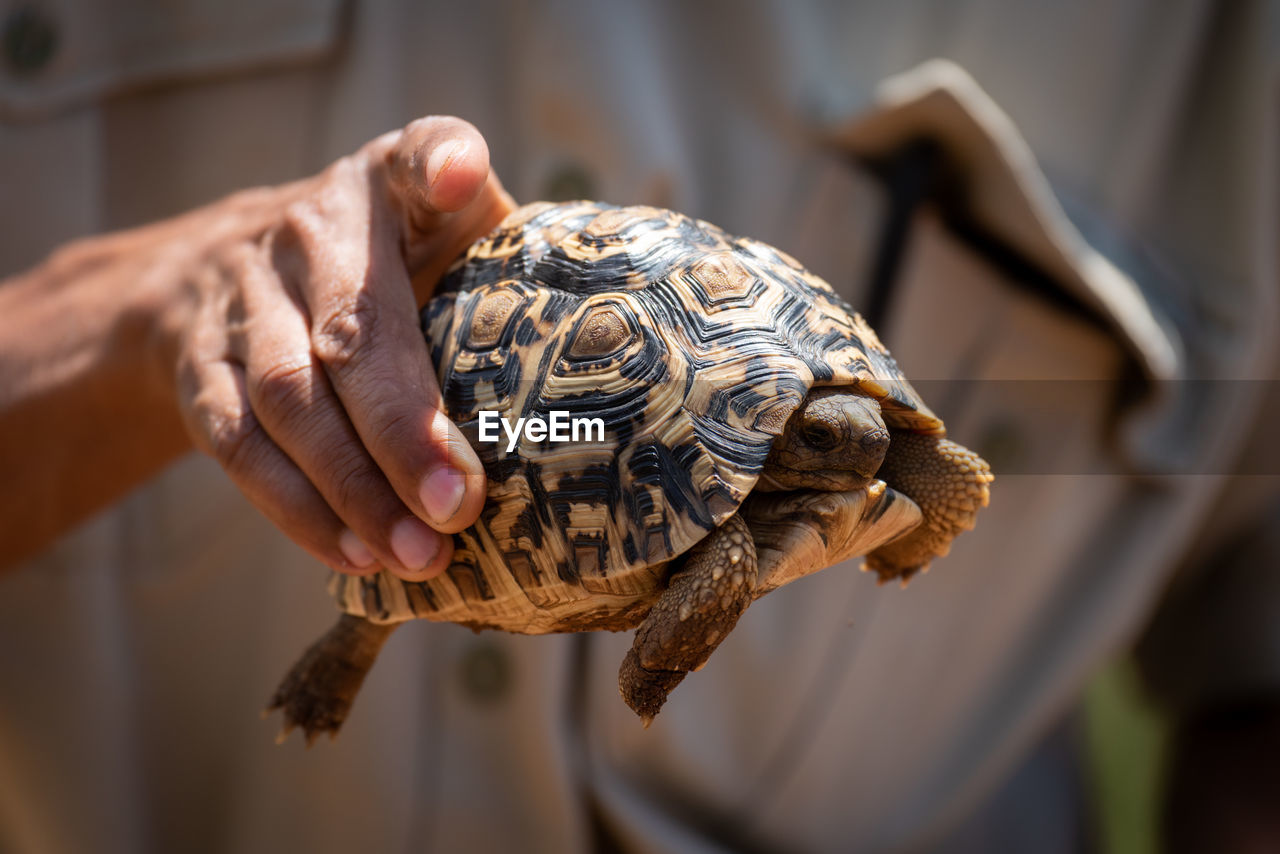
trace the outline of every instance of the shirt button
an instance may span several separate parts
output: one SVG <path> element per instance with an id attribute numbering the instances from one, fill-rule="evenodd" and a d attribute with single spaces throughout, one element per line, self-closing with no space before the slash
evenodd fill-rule
<path id="1" fill-rule="evenodd" d="M 4 20 L 1 37 L 5 61 L 10 70 L 17 75 L 27 75 L 37 73 L 52 60 L 57 51 L 59 36 L 56 24 L 48 13 L 34 5 L 25 5 L 12 10 Z"/>
<path id="2" fill-rule="evenodd" d="M 559 166 L 549 174 L 544 184 L 542 200 L 556 202 L 595 199 L 596 194 L 595 183 L 590 174 L 581 165 L 570 163 Z"/>
<path id="3" fill-rule="evenodd" d="M 463 692 L 476 703 L 491 703 L 501 700 L 508 692 L 512 677 L 510 660 L 504 650 L 491 640 L 477 639 L 471 643 L 460 657 L 459 674 Z"/>

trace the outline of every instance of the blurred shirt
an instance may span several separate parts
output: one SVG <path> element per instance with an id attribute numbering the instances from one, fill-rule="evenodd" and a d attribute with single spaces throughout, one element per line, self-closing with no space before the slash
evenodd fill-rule
<path id="1" fill-rule="evenodd" d="M 1276 373 L 1276 9 L 1262 4 L 908 2 L 891 5 L 478 2 L 460 5 L 290 0 L 100 4 L 69 1 L 10 12 L 0 93 L 0 273 L 17 272 L 67 239 L 171 216 L 241 187 L 294 180 L 421 114 L 459 114 L 488 138 L 495 168 L 518 201 L 578 197 L 669 206 L 785 249 L 874 316 L 882 338 L 956 439 L 986 455 L 997 473 L 991 506 L 948 556 L 906 590 L 878 586 L 849 562 L 755 603 L 703 671 L 685 681 L 647 732 L 618 699 L 615 676 L 630 634 L 525 638 L 415 622 L 389 641 L 337 743 L 276 748 L 257 711 L 294 658 L 334 619 L 321 568 L 263 521 L 210 461 L 193 455 L 0 582 L 0 849 L 25 851 L 586 850 L 612 839 L 635 851 L 997 849 L 1019 839 L 1070 848 L 1032 811 L 994 811 L 987 827 L 950 836 L 1072 703 L 1092 667 L 1135 633 L 1179 560 L 1226 528 L 1204 524 L 1215 507 L 1241 519 L 1250 502 L 1223 503 L 1266 386 Z"/>

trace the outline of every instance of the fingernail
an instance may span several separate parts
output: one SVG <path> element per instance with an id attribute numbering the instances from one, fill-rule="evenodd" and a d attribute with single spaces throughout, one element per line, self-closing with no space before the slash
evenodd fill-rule
<path id="1" fill-rule="evenodd" d="M 458 512 L 465 493 L 465 477 L 459 470 L 447 465 L 440 465 L 429 472 L 423 482 L 420 492 L 421 501 L 430 520 L 438 524 L 445 524 Z"/>
<path id="2" fill-rule="evenodd" d="M 442 144 L 433 149 L 427 160 L 426 169 L 426 176 L 429 186 L 434 185 L 438 176 L 449 163 L 465 151 L 468 144 L 460 140 L 449 144 Z"/>
<path id="3" fill-rule="evenodd" d="M 397 559 L 405 569 L 417 571 L 424 568 L 434 559 L 440 548 L 440 535 L 415 518 L 406 518 L 393 525 L 390 536 L 390 546 Z"/>
<path id="4" fill-rule="evenodd" d="M 354 566 L 358 568 L 366 568 L 374 562 L 375 557 L 362 540 L 351 529 L 344 529 L 339 538 L 339 547 L 346 559 Z"/>

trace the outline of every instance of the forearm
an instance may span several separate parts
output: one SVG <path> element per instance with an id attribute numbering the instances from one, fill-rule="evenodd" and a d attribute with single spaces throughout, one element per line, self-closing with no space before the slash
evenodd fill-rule
<path id="1" fill-rule="evenodd" d="M 40 549 L 70 527 L 128 492 L 191 447 L 175 400 L 173 358 L 163 327 L 184 301 L 184 271 L 214 230 L 247 226 L 252 207 L 242 198 L 153 226 L 76 242 L 58 251 L 38 267 L 0 283 L 0 516 L 0 566 L 9 566 Z"/>

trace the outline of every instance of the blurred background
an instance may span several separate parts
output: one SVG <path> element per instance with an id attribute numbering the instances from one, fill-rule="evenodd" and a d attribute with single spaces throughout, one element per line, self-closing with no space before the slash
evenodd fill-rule
<path id="1" fill-rule="evenodd" d="M 256 712 L 286 666 L 333 618 L 321 567 L 263 520 L 210 460 L 192 455 L 0 580 L 0 850 L 502 850 L 749 851 L 1280 851 L 1280 464 L 1272 447 L 1277 396 L 1278 10 L 1266 1 L 662 2 L 235 0 L 4 0 L 0 12 L 0 276 L 20 273 L 69 241 L 168 219 L 242 189 L 294 181 L 423 114 L 461 115 L 487 138 L 494 169 L 518 202 L 582 198 L 670 207 L 785 249 L 863 311 L 954 438 L 985 455 L 996 473 L 992 504 L 946 558 L 904 590 L 877 587 L 849 563 L 757 602 L 705 669 L 680 688 L 651 730 L 642 732 L 616 697 L 616 668 L 631 638 L 474 636 L 456 626 L 410 625 L 391 641 L 338 743 L 276 750 Z"/>

